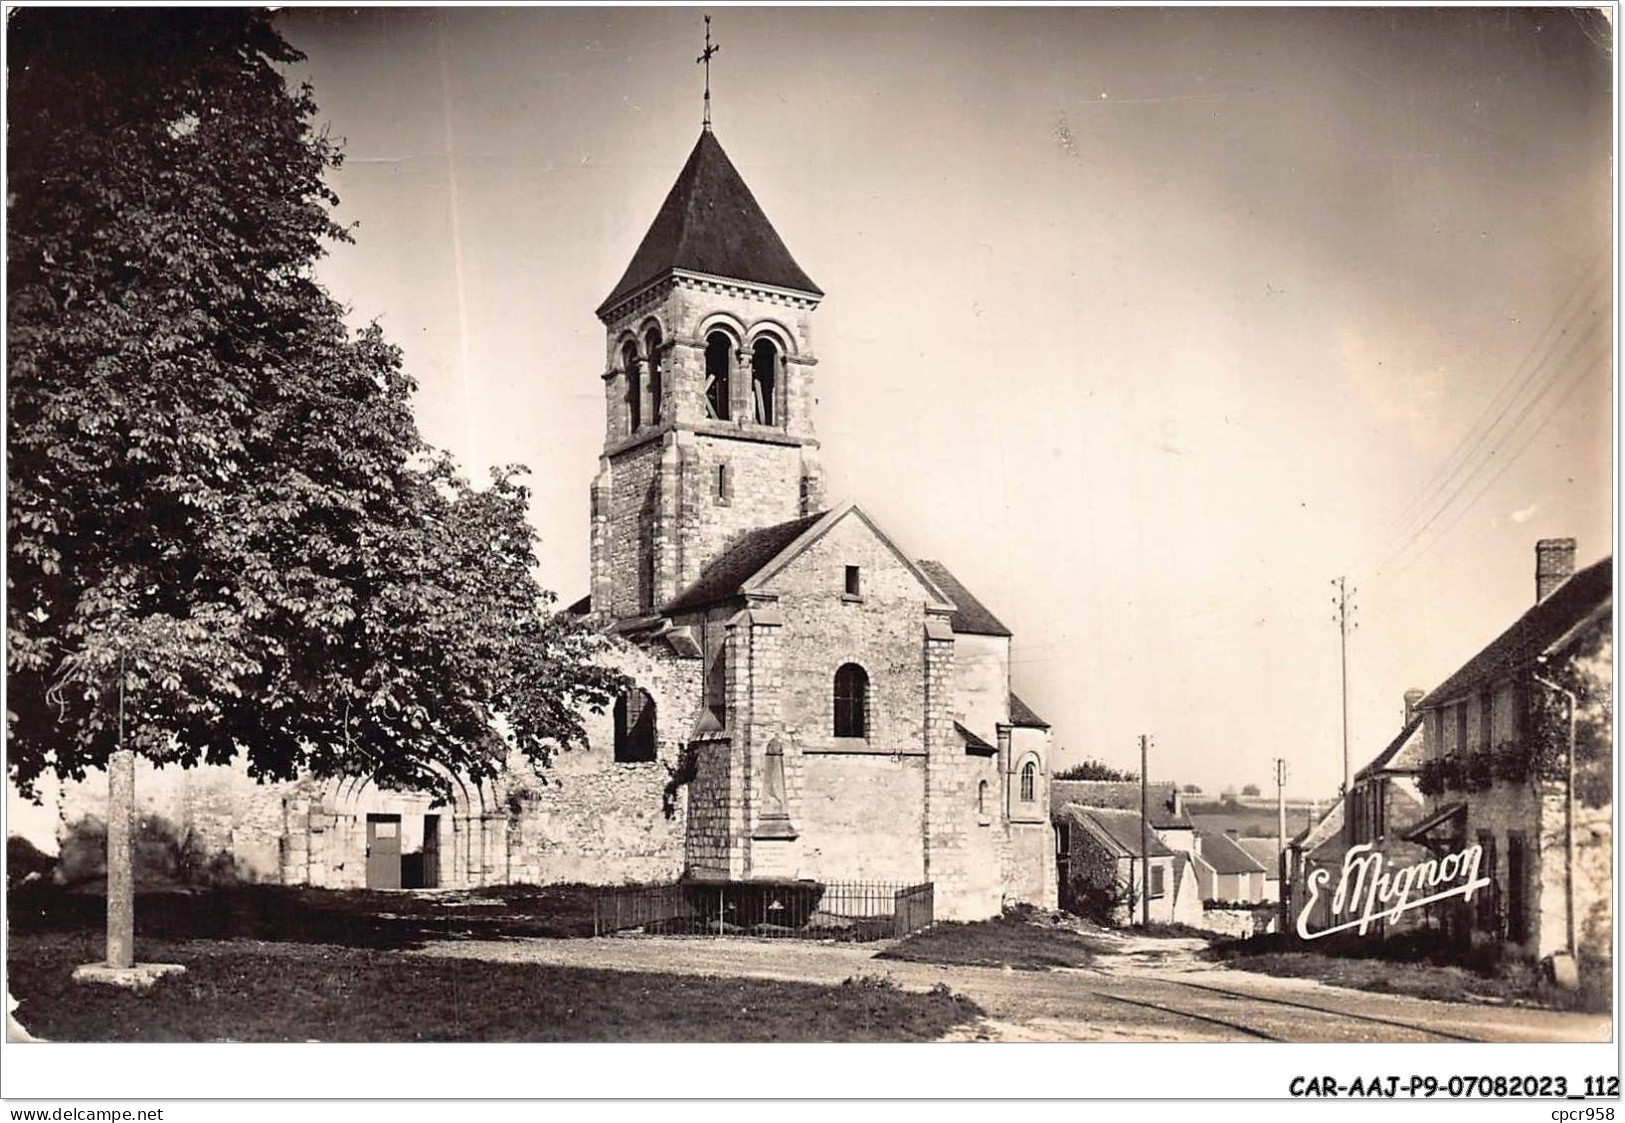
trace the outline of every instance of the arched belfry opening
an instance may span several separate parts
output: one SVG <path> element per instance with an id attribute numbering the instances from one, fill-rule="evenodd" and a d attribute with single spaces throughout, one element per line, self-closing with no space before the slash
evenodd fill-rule
<path id="1" fill-rule="evenodd" d="M 764 337 L 757 340 L 752 350 L 752 398 L 753 418 L 756 423 L 767 425 L 777 424 L 776 394 L 778 385 L 779 351 L 772 340 Z"/>
<path id="2" fill-rule="evenodd" d="M 733 349 L 732 340 L 722 331 L 714 331 L 707 338 L 705 354 L 705 399 L 709 417 L 719 420 L 728 420 L 730 416 L 730 373 Z"/>
<path id="3" fill-rule="evenodd" d="M 658 426 L 663 420 L 664 391 L 663 349 L 661 334 L 658 327 L 652 327 L 645 333 L 645 351 L 647 366 L 647 376 L 649 403 L 649 422 Z"/>
<path id="4" fill-rule="evenodd" d="M 642 392 L 640 372 L 640 363 L 636 344 L 629 340 L 623 347 L 622 359 L 626 382 L 626 395 L 628 426 L 628 433 L 635 433 L 641 426 L 641 404 Z"/>

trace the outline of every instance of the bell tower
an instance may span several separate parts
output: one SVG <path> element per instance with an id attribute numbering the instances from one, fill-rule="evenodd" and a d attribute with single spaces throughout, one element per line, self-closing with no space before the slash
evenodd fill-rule
<path id="1" fill-rule="evenodd" d="M 825 501 L 812 415 L 815 398 L 811 318 L 823 294 L 794 260 L 707 124 L 622 278 L 596 312 L 606 328 L 605 441 L 591 495 L 592 612 L 615 620 L 651 615 L 695 581 L 705 567 L 749 531 L 820 511 Z"/>

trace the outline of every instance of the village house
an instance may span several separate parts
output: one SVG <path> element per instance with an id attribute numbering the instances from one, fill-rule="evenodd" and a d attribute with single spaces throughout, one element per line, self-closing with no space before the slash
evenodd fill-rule
<path id="1" fill-rule="evenodd" d="M 1282 849 L 1276 839 L 1239 837 L 1234 839 L 1235 843 L 1251 858 L 1264 868 L 1261 901 L 1279 904 L 1281 887 L 1280 873 Z"/>
<path id="2" fill-rule="evenodd" d="M 1306 900 L 1306 877 L 1313 869 L 1326 869 L 1335 886 L 1349 845 L 1366 844 L 1382 854 L 1388 866 L 1406 867 L 1427 859 L 1428 851 L 1405 836 L 1424 817 L 1425 807 L 1419 777 L 1424 758 L 1422 717 L 1417 707 L 1426 692 L 1414 688 L 1405 692 L 1401 731 L 1370 761 L 1355 774 L 1347 806 L 1352 813 L 1348 832 L 1344 830 L 1344 803 L 1337 800 L 1317 825 L 1293 840 L 1288 852 L 1292 871 L 1289 900 Z M 1430 909 L 1404 912 L 1396 921 L 1380 920 L 1372 927 L 1380 934 L 1391 934 L 1434 922 Z M 1324 927 L 1330 920 L 1323 908 L 1312 927 Z"/>
<path id="3" fill-rule="evenodd" d="M 1143 868 L 1140 839 L 1142 789 L 1139 781 L 1055 780 L 1050 785 L 1051 817 L 1055 827 L 1061 906 L 1077 912 L 1098 912 L 1098 902 L 1109 895 L 1105 882 L 1109 870 L 1119 898 L 1138 900 Z M 1191 862 L 1196 833 L 1177 783 L 1153 782 L 1146 785 L 1145 793 L 1151 920 L 1199 925 L 1202 919 L 1201 897 Z M 1131 916 L 1119 907 L 1123 922 L 1139 923 L 1141 915 L 1137 908 Z"/>
<path id="4" fill-rule="evenodd" d="M 1328 869 L 1334 886 L 1347 849 L 1347 841 L 1344 831 L 1344 800 L 1333 800 L 1327 811 L 1311 818 L 1311 822 L 1288 842 L 1286 854 L 1287 885 L 1283 911 L 1286 931 L 1296 931 L 1305 905 L 1309 900 L 1307 889 L 1307 876 L 1317 868 Z M 1332 925 L 1329 896 L 1321 893 L 1314 903 L 1308 923 L 1311 930 L 1322 930 Z"/>
<path id="5" fill-rule="evenodd" d="M 1196 834 L 1196 848 L 1192 855 L 1201 897 L 1205 901 L 1245 904 L 1255 904 L 1265 901 L 1265 867 L 1240 846 L 1234 830 L 1222 832 L 1198 830 Z"/>
<path id="6" fill-rule="evenodd" d="M 1439 856 L 1476 844 L 1484 850 L 1480 872 L 1493 882 L 1471 902 L 1451 902 L 1440 920 L 1462 942 L 1495 943 L 1516 954 L 1541 960 L 1573 954 L 1607 957 L 1612 947 L 1612 559 L 1608 556 L 1576 572 L 1574 539 L 1548 539 L 1536 544 L 1535 604 L 1417 704 L 1424 739 L 1417 783 L 1426 800 L 1424 814 L 1404 835 Z"/>
<path id="7" fill-rule="evenodd" d="M 1188 857 L 1170 848 L 1148 824 L 1144 828 L 1138 811 L 1064 803 L 1055 813 L 1061 907 L 1109 924 L 1168 923 L 1199 924 L 1203 905 Z"/>
<path id="8" fill-rule="evenodd" d="M 457 887 L 499 883 L 822 880 L 934 885 L 937 917 L 977 920 L 1019 901 L 1053 908 L 1057 890 L 1049 781 L 1049 726 L 1010 690 L 1010 631 L 939 562 L 916 560 L 855 503 L 827 499 L 813 414 L 819 373 L 811 329 L 823 292 L 797 264 L 707 125 L 619 281 L 596 311 L 605 331 L 603 448 L 590 490 L 590 592 L 571 609 L 615 639 L 615 663 L 637 684 L 605 715 L 587 715 L 588 745 L 558 755 L 544 778 L 519 760 L 491 783 L 449 776 L 453 799 L 381 789 L 365 776 L 258 786 L 238 766 L 164 772 L 142 766 L 137 784 L 141 808 L 248 879 L 332 887 Z M 106 778 L 93 777 L 64 791 L 65 828 L 105 809 Z"/>

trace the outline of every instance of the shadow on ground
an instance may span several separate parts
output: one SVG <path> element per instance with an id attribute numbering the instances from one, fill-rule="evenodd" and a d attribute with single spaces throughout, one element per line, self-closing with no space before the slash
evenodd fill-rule
<path id="1" fill-rule="evenodd" d="M 183 940 L 251 940 L 333 945 L 374 950 L 413 950 L 435 940 L 535 937 L 572 938 L 593 935 L 592 888 L 583 886 L 508 886 L 464 892 L 446 891 L 419 893 L 245 885 L 231 888 L 140 892 L 136 901 L 136 928 L 138 937 Z M 14 889 L 8 894 L 9 929 L 14 936 L 100 932 L 106 923 L 106 901 L 102 893 L 37 883 Z"/>

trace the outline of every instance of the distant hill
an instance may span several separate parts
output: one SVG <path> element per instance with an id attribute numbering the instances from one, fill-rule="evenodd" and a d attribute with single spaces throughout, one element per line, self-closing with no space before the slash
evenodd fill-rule
<path id="1" fill-rule="evenodd" d="M 1243 797 L 1237 800 L 1202 800 L 1187 798 L 1184 807 L 1198 830 L 1221 832 L 1234 829 L 1240 837 L 1275 838 L 1277 831 L 1277 810 L 1273 799 Z M 1303 830 L 1313 810 L 1317 817 L 1330 803 L 1324 800 L 1312 805 L 1310 801 L 1288 799 L 1286 803 L 1286 830 L 1289 838 Z"/>

